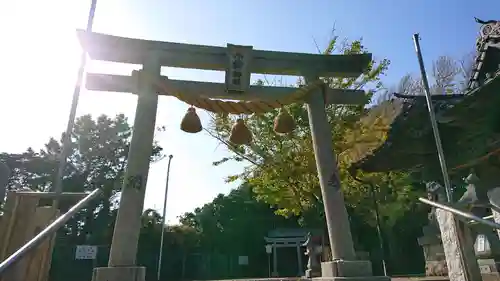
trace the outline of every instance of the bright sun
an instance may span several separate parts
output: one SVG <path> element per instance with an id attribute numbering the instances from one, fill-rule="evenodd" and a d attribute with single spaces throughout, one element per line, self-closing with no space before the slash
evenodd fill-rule
<path id="1" fill-rule="evenodd" d="M 0 28 L 3 40 L 0 46 L 0 111 L 1 129 L 6 135 L 0 142 L 0 152 L 19 153 L 31 147 L 38 152 L 51 136 L 58 138 L 67 126 L 69 111 L 78 70 L 81 50 L 74 31 L 78 28 L 85 28 L 90 0 L 73 1 L 63 0 L 18 0 L 7 1 L 0 11 Z M 195 137 L 188 136 L 177 129 L 181 118 L 185 112 L 187 105 L 172 98 L 161 97 L 158 111 L 157 126 L 165 125 L 169 128 L 168 137 L 159 140 L 167 153 L 175 152 L 170 193 L 167 219 L 175 221 L 177 216 L 209 201 L 220 192 L 227 192 L 229 187 L 224 182 L 224 175 L 241 172 L 239 167 L 214 171 L 211 166 L 212 160 L 224 157 L 225 154 L 215 155 L 213 148 L 217 147 L 217 142 L 210 138 L 201 134 Z M 143 27 L 140 18 L 122 0 L 106 0 L 98 3 L 94 30 L 105 33 L 114 32 L 125 34 L 145 34 L 152 26 Z M 122 112 L 133 121 L 137 99 L 135 95 L 123 93 L 88 92 L 82 89 L 78 107 L 77 116 L 84 114 L 113 116 Z M 161 206 L 167 161 L 164 161 L 151 166 L 146 199 L 146 207 Z M 112 73 L 126 75 L 139 66 L 108 64 L 104 64 L 88 61 L 87 70 L 91 72 Z M 198 80 L 203 81 L 204 73 L 176 69 L 167 74 L 179 79 Z M 200 170 L 198 177 L 183 176 L 184 171 Z M 194 169 L 192 159 L 202 159 L 197 162 Z M 188 203 L 184 198 L 191 198 Z M 146 37 L 155 37 L 150 34 Z"/>
<path id="2" fill-rule="evenodd" d="M 75 18 L 71 19 L 74 8 L 64 11 L 68 4 L 63 4 L 58 1 L 24 1 L 10 1 L 7 8 L 10 13 L 1 19 L 0 22 L 5 29 L 7 38 L 0 48 L 0 58 L 2 62 L 0 90 L 1 100 L 0 120 L 10 120 L 4 129 L 15 134 L 16 138 L 5 141 L 0 145 L 0 151 L 16 151 L 25 149 L 38 141 L 37 136 L 59 135 L 67 119 L 67 113 L 71 100 L 71 95 L 76 77 L 79 57 L 81 50 L 76 39 L 75 30 L 77 23 Z M 31 9 L 22 9 L 27 4 Z"/>

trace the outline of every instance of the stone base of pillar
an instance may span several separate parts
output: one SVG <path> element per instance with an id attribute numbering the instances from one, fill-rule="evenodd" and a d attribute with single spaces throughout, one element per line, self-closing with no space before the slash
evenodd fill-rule
<path id="1" fill-rule="evenodd" d="M 146 269 L 145 267 L 103 267 L 101 268 L 95 268 L 93 272 L 92 281 L 145 281 Z"/>
<path id="2" fill-rule="evenodd" d="M 312 278 L 313 281 L 390 281 L 391 279 L 390 277 L 386 276 L 368 276 L 364 277 L 322 277 Z"/>
<path id="3" fill-rule="evenodd" d="M 333 260 L 335 261 L 321 262 L 321 277 L 358 277 L 373 276 L 372 269 L 372 265 L 370 261 L 358 260 L 349 261 L 343 260 Z"/>
<path id="4" fill-rule="evenodd" d="M 360 260 L 349 261 L 341 260 L 335 260 L 337 261 L 321 262 L 321 277 L 313 278 L 313 280 L 318 281 L 385 281 L 389 281 L 391 277 L 385 276 L 373 276 L 372 271 L 372 266 L 370 261 Z"/>
<path id="5" fill-rule="evenodd" d="M 486 274 L 494 273 L 498 274 L 499 272 L 497 268 L 498 267 L 497 264 L 494 259 L 477 259 L 478 263 L 481 274 L 483 274 L 488 273 Z"/>

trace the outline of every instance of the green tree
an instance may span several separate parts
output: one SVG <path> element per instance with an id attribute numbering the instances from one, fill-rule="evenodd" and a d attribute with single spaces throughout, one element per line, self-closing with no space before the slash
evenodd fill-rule
<path id="1" fill-rule="evenodd" d="M 72 218 L 58 233 L 52 265 L 52 280 L 68 280 L 67 276 L 79 277 L 79 272 L 75 272 L 72 263 L 75 245 L 86 243 L 101 245 L 109 245 L 111 241 L 121 185 L 128 154 L 132 129 L 124 115 L 120 114 L 112 118 L 104 115 L 94 119 L 89 115 L 85 115 L 77 119 L 71 135 L 71 147 L 63 179 L 63 191 L 68 192 L 86 192 L 101 188 L 105 194 L 97 199 Z M 25 152 L 18 154 L 4 153 L 0 154 L 0 161 L 6 163 L 12 171 L 12 175 L 9 181 L 8 188 L 12 190 L 21 188 L 42 191 L 51 191 L 58 164 L 58 156 L 62 147 L 61 142 L 51 138 L 44 148 L 37 152 L 30 148 Z M 156 161 L 162 158 L 162 148 L 155 144 L 150 161 Z M 63 212 L 76 203 L 63 200 L 60 205 Z M 107 254 L 104 250 L 105 255 L 100 257 L 100 261 L 107 261 Z M 90 274 L 92 269 L 82 268 L 86 273 Z M 91 277 L 87 276 L 85 281 Z"/>
<path id="2" fill-rule="evenodd" d="M 160 249 L 162 252 L 162 264 L 161 273 L 162 279 L 167 279 L 182 280 L 186 275 L 186 259 L 194 250 L 198 245 L 199 237 L 199 233 L 191 227 L 183 225 L 174 225 L 172 226 L 162 225 L 162 216 L 156 210 L 148 209 L 143 212 L 142 221 L 143 224 L 140 232 L 138 256 L 138 262 L 147 268 L 147 280 L 155 280 L 158 268 L 159 255 Z M 163 249 L 160 244 L 162 235 L 162 228 L 164 232 Z"/>
<path id="3" fill-rule="evenodd" d="M 376 188 L 375 196 L 381 209 L 382 230 L 386 240 L 386 250 L 390 268 L 392 273 L 422 272 L 422 259 L 405 260 L 400 257 L 406 252 L 422 251 L 415 241 L 420 236 L 422 226 L 428 222 L 426 217 L 428 209 L 414 204 L 413 198 L 424 193 L 424 188 L 421 181 L 425 180 L 421 173 L 401 170 L 375 174 L 364 174 L 363 178 Z M 368 156 L 383 144 L 395 118 L 401 113 L 403 99 L 394 99 L 393 93 L 408 95 L 411 101 L 425 107 L 424 93 L 421 79 L 411 74 L 406 74 L 397 84 L 386 91 L 381 91 L 375 99 L 374 106 L 369 108 L 368 112 L 360 119 L 358 128 L 355 132 L 362 139 L 370 138 L 375 136 L 374 142 L 358 141 L 354 143 L 354 148 L 349 151 L 352 162 L 356 162 Z M 472 70 L 474 56 L 468 54 L 459 61 L 448 56 L 440 56 L 433 62 L 430 70 L 431 94 L 438 95 L 461 94 L 466 89 Z M 363 223 L 357 223 L 357 214 L 374 212 L 373 205 L 361 205 L 351 212 L 351 218 L 355 219 L 354 228 L 358 227 L 357 233 L 365 233 Z M 407 141 L 401 140 L 401 144 L 407 145 L 408 149 L 417 151 L 422 144 L 423 140 L 417 140 L 411 143 Z M 415 129 L 415 123 L 406 122 L 405 128 Z M 434 173 L 439 172 L 437 165 L 433 165 Z M 403 192 L 408 192 L 408 196 L 400 197 Z M 364 221 L 371 216 L 363 215 Z M 414 181 L 411 185 L 407 184 L 411 179 Z M 439 107 L 441 103 L 437 102 L 434 106 Z M 408 266 L 409 264 L 421 266 L 414 267 Z M 397 134 L 396 130 L 392 130 L 392 134 Z M 417 119 L 410 121 L 420 123 Z M 371 239 L 365 235 L 364 240 Z M 427 118 L 422 122 L 428 122 Z"/>
<path id="4" fill-rule="evenodd" d="M 301 104 L 293 104 L 286 108 L 298 124 L 292 134 L 281 136 L 273 132 L 272 123 L 279 111 L 273 111 L 265 114 L 246 116 L 246 123 L 255 137 L 251 145 L 235 147 L 224 141 L 229 135 L 235 118 L 231 116 L 213 115 L 213 120 L 208 130 L 211 135 L 224 142 L 235 155 L 213 163 L 219 165 L 225 162 L 246 160 L 249 164 L 242 174 L 228 176 L 228 181 L 243 179 L 248 181 L 259 200 L 278 207 L 278 213 L 286 216 L 303 214 L 309 210 L 322 210 L 316 207 L 322 203 L 311 140 L 306 108 Z M 338 164 L 344 193 L 350 209 L 366 208 L 366 212 L 372 212 L 371 204 L 370 193 L 365 184 L 361 184 L 350 175 L 348 168 L 353 160 L 353 150 L 357 150 L 359 146 L 366 146 L 383 141 L 385 134 L 383 128 L 378 129 L 358 121 L 366 112 L 366 108 L 372 96 L 384 89 L 380 79 L 389 66 L 387 58 L 379 61 L 373 60 L 363 74 L 358 78 L 329 78 L 324 80 L 333 88 L 354 89 L 367 89 L 366 103 L 359 105 L 328 105 L 326 109 L 331 128 L 334 148 L 338 156 Z M 405 209 L 407 198 L 412 198 L 409 185 L 403 181 L 404 175 L 395 173 L 391 174 L 357 175 L 362 179 L 371 181 L 382 188 L 389 187 L 388 181 L 396 181 L 400 187 L 397 192 L 387 189 L 384 193 L 392 195 L 385 201 L 400 201 L 394 206 L 387 206 L 387 210 L 380 210 L 388 216 L 397 217 L 401 209 Z M 339 43 L 338 37 L 334 37 L 323 53 L 327 55 L 336 54 L 359 54 L 368 52 L 360 40 Z M 298 80 L 297 85 L 302 84 L 302 79 Z"/>
<path id="5" fill-rule="evenodd" d="M 385 91 L 381 79 L 390 63 L 387 59 L 378 60 L 374 59 L 359 78 L 328 78 L 324 80 L 331 88 L 352 89 L 364 89 L 366 93 L 365 104 L 347 105 L 334 104 L 326 106 L 326 114 L 331 127 L 333 146 L 336 154 L 342 187 L 350 217 L 354 242 L 357 249 L 372 252 L 372 258 L 380 260 L 379 244 L 375 228 L 376 224 L 373 195 L 369 186 L 376 186 L 375 199 L 379 205 L 382 228 L 387 232 L 394 232 L 393 228 L 415 208 L 416 199 L 421 192 L 414 188 L 407 172 L 374 173 L 370 174 L 351 170 L 351 165 L 363 156 L 370 153 L 384 142 L 391 123 L 395 116 L 394 112 L 382 118 L 370 113 L 370 107 L 377 101 L 371 98 Z M 286 217 L 301 216 L 300 223 L 305 226 L 325 228 L 324 214 L 306 107 L 302 104 L 294 104 L 285 107 L 296 122 L 296 129 L 289 135 L 275 135 L 272 124 L 279 111 L 274 111 L 264 114 L 246 116 L 245 123 L 255 137 L 249 146 L 232 146 L 227 140 L 236 116 L 213 115 L 211 126 L 207 130 L 211 135 L 226 145 L 233 155 L 215 162 L 214 165 L 221 165 L 225 163 L 246 161 L 247 165 L 241 174 L 228 176 L 228 181 L 242 179 L 250 185 L 258 200 L 277 207 L 276 213 Z M 359 54 L 368 52 L 360 39 L 350 42 L 333 37 L 323 54 Z M 303 84 L 303 79 L 298 79 L 297 85 Z M 260 80 L 261 85 L 267 83 Z M 396 243 L 397 239 L 391 236 Z"/>
<path id="6" fill-rule="evenodd" d="M 288 219 L 274 214 L 275 209 L 263 202 L 257 201 L 249 185 L 244 184 L 238 188 L 233 190 L 227 195 L 220 194 L 211 202 L 180 217 L 181 224 L 195 229 L 199 234 L 199 252 L 206 256 L 224 257 L 217 262 L 213 258 L 211 278 L 217 278 L 261 276 L 267 276 L 267 259 L 264 247 L 264 237 L 272 230 L 276 228 L 298 228 L 297 218 Z M 246 255 L 252 261 L 245 272 L 232 271 L 223 265 L 227 265 L 230 258 L 235 265 L 236 257 Z M 296 262 L 293 256 L 291 262 Z"/>

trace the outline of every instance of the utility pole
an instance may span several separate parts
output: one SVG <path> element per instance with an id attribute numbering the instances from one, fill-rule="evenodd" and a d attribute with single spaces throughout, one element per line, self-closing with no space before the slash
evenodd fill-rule
<path id="1" fill-rule="evenodd" d="M 413 35 L 413 39 L 421 73 L 425 96 L 426 96 L 427 106 L 434 136 L 438 155 L 439 161 L 441 167 L 444 184 L 448 202 L 453 202 L 452 196 L 451 183 L 449 177 L 443 149 L 442 144 L 433 106 L 431 94 L 429 85 L 423 60 L 419 42 L 419 34 L 417 33 Z"/>
<path id="2" fill-rule="evenodd" d="M 63 139 L 62 150 L 59 155 L 59 160 L 57 176 L 55 180 L 54 187 L 54 192 L 58 195 L 62 194 L 63 185 L 62 185 L 65 167 L 66 167 L 68 154 L 70 153 L 69 148 L 71 144 L 71 135 L 74 125 L 76 113 L 78 105 L 81 88 L 81 85 L 83 80 L 86 63 L 86 54 L 85 50 L 82 50 L 80 60 L 80 64 L 77 76 L 77 80 L 75 86 L 72 100 L 68 122 L 66 130 Z M 92 30 L 96 7 L 97 0 L 92 0 L 89 12 L 86 29 L 90 33 Z M 59 196 L 56 196 L 53 202 L 53 206 L 57 209 L 59 202 Z"/>
<path id="3" fill-rule="evenodd" d="M 167 198 L 169 183 L 169 178 L 171 161 L 173 157 L 173 155 L 169 155 L 168 165 L 167 170 L 167 175 L 165 191 L 164 198 L 163 206 L 163 210 L 161 226 L 162 228 L 160 245 L 159 254 L 158 264 L 157 275 L 157 280 L 160 281 L 161 270 L 162 264 L 162 257 L 164 241 L 165 228 L 166 216 L 166 210 Z"/>

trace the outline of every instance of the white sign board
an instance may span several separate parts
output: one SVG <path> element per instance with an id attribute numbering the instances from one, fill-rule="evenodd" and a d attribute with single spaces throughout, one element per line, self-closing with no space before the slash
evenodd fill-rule
<path id="1" fill-rule="evenodd" d="M 240 46 L 236 45 L 228 44 L 227 49 L 228 62 L 228 66 L 226 70 L 226 90 L 229 92 L 245 92 L 248 88 L 250 84 L 250 80 L 251 74 L 249 66 L 251 60 L 252 52 L 252 46 Z"/>
<path id="2" fill-rule="evenodd" d="M 486 250 L 486 237 L 482 234 L 481 234 L 477 236 L 476 245 L 476 251 L 479 252 L 485 252 Z"/>
<path id="3" fill-rule="evenodd" d="M 77 245 L 75 255 L 75 259 L 80 260 L 92 260 L 96 259 L 97 253 L 97 246 L 87 245 Z"/>
<path id="4" fill-rule="evenodd" d="M 239 256 L 238 259 L 238 264 L 241 265 L 247 265 L 249 264 L 249 260 L 248 256 Z"/>

